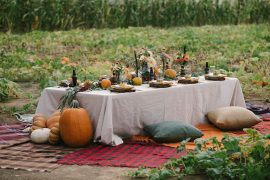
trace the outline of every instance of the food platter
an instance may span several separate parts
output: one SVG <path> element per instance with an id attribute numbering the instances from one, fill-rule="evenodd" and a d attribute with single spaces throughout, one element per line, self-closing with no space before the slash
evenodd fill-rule
<path id="1" fill-rule="evenodd" d="M 149 87 L 160 88 L 166 88 L 171 87 L 173 83 L 168 81 L 153 81 L 149 83 Z"/>
<path id="2" fill-rule="evenodd" d="M 135 91 L 134 86 L 130 85 L 112 85 L 110 89 L 111 92 L 123 93 L 128 92 L 135 92 L 136 90 Z"/>
<path id="3" fill-rule="evenodd" d="M 199 82 L 199 78 L 195 77 L 188 78 L 182 77 L 178 79 L 178 83 L 183 84 L 195 84 Z"/>
<path id="4" fill-rule="evenodd" d="M 218 75 L 205 75 L 205 80 L 218 81 L 224 81 L 226 78 L 225 79 L 226 75 L 220 74 Z"/>

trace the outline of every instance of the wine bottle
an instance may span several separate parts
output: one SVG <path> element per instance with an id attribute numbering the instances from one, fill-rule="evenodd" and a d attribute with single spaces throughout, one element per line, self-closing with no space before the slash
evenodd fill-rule
<path id="1" fill-rule="evenodd" d="M 168 62 L 166 62 L 166 65 L 165 70 L 170 69 L 170 67 Z"/>
<path id="2" fill-rule="evenodd" d="M 150 82 L 151 81 L 155 78 L 154 77 L 153 67 L 150 67 L 149 78 Z"/>
<path id="3" fill-rule="evenodd" d="M 73 69 L 72 78 L 72 87 L 75 87 L 77 84 L 77 79 L 75 69 Z"/>
<path id="4" fill-rule="evenodd" d="M 148 82 L 149 80 L 149 73 L 150 75 L 147 63 L 145 62 L 142 69 L 142 78 L 143 82 Z"/>
<path id="5" fill-rule="evenodd" d="M 205 69 L 205 74 L 209 74 L 209 66 L 208 62 L 206 62 Z"/>

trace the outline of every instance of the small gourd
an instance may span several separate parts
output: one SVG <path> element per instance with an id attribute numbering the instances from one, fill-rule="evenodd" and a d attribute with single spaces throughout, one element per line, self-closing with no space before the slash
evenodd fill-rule
<path id="1" fill-rule="evenodd" d="M 107 88 L 111 87 L 111 81 L 108 79 L 104 79 L 100 82 L 100 86 L 104 89 L 109 89 Z"/>
<path id="2" fill-rule="evenodd" d="M 175 70 L 171 69 L 167 69 L 165 72 L 165 76 L 171 79 L 172 79 L 176 78 L 177 74 Z"/>
<path id="3" fill-rule="evenodd" d="M 31 141 L 35 143 L 40 144 L 48 142 L 49 137 L 50 129 L 46 128 L 39 128 L 41 129 L 37 129 L 32 132 L 30 137 Z"/>
<path id="4" fill-rule="evenodd" d="M 55 145 L 59 143 L 61 138 L 60 137 L 59 123 L 57 123 L 51 128 L 49 136 L 49 143 L 53 145 Z"/>
<path id="5" fill-rule="evenodd" d="M 48 119 L 46 123 L 47 128 L 51 129 L 51 128 L 55 126 L 55 124 L 59 123 L 61 113 L 58 109 L 58 111 L 54 112 Z"/>
<path id="6" fill-rule="evenodd" d="M 138 86 L 142 85 L 142 79 L 140 77 L 137 77 L 133 78 L 132 82 L 133 80 L 133 85 L 137 85 Z"/>
<path id="7" fill-rule="evenodd" d="M 31 126 L 30 132 L 32 132 L 37 129 L 43 128 L 47 128 L 46 127 L 47 118 L 42 114 L 37 114 L 33 117 L 32 124 L 32 128 Z"/>

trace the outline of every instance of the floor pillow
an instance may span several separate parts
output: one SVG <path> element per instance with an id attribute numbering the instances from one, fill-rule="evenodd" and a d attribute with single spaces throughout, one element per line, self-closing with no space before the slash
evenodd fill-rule
<path id="1" fill-rule="evenodd" d="M 144 127 L 144 131 L 150 136 L 157 142 L 162 143 L 171 143 L 180 142 L 188 138 L 195 139 L 203 136 L 203 133 L 195 127 L 189 124 L 184 123 L 176 121 L 166 121 L 162 122 L 150 125 Z"/>
<path id="2" fill-rule="evenodd" d="M 208 120 L 214 124 L 214 125 L 223 130 L 236 130 L 246 128 L 248 128 L 262 121 L 261 119 L 252 112 L 251 111 L 241 107 L 231 106 L 232 107 L 227 107 L 219 108 L 215 110 L 208 112 L 207 115 Z"/>

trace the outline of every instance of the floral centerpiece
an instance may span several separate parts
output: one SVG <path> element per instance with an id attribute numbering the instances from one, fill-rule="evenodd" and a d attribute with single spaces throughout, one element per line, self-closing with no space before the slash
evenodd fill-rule
<path id="1" fill-rule="evenodd" d="M 140 57 L 139 60 L 142 65 L 147 64 L 147 65 L 150 69 L 151 67 L 153 68 L 157 66 L 157 63 L 153 56 L 153 53 L 151 51 L 147 50 L 145 50 L 141 55 L 140 53 Z"/>
<path id="2" fill-rule="evenodd" d="M 157 63 L 152 52 L 148 50 L 143 49 L 143 50 L 139 55 L 139 63 L 141 67 L 141 72 L 142 80 L 144 81 L 148 81 L 152 79 L 153 78 L 157 75 L 158 71 Z"/>
<path id="3" fill-rule="evenodd" d="M 180 64 L 181 66 L 181 70 L 180 74 L 182 77 L 185 76 L 185 67 L 188 63 L 189 59 L 189 56 L 186 52 L 186 46 L 184 46 L 184 53 L 182 54 L 181 52 L 177 52 L 177 57 L 175 61 L 175 63 Z"/>
<path id="4" fill-rule="evenodd" d="M 118 61 L 114 63 L 112 63 L 111 68 L 112 76 L 111 80 L 113 84 L 118 83 L 120 83 L 120 77 L 123 71 L 124 71 L 124 66 L 123 68 L 122 64 Z"/>

